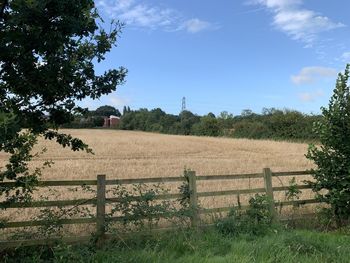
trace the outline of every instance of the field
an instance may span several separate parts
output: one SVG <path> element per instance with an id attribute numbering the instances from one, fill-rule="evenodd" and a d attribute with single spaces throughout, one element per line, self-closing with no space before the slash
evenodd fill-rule
<path id="1" fill-rule="evenodd" d="M 64 149 L 54 142 L 41 140 L 37 152 L 43 147 L 47 147 L 47 153 L 33 161 L 32 166 L 40 166 L 43 160 L 53 160 L 55 164 L 49 169 L 44 171 L 42 179 L 50 180 L 71 179 L 82 179 L 95 178 L 97 174 L 105 174 L 110 178 L 126 178 L 172 176 L 180 176 L 185 166 L 195 171 L 199 174 L 225 174 L 259 172 L 265 167 L 269 167 L 274 171 L 304 170 L 313 166 L 304 156 L 307 149 L 307 144 L 257 140 L 168 135 L 138 132 L 111 130 L 62 130 L 62 132 L 71 134 L 84 140 L 94 151 L 94 155 Z M 0 154 L 0 167 L 6 162 L 7 155 Z"/>
<path id="2" fill-rule="evenodd" d="M 311 168 L 312 164 L 304 156 L 307 150 L 307 144 L 271 141 L 205 137 L 183 136 L 113 130 L 64 130 L 60 132 L 69 133 L 84 140 L 94 150 L 94 155 L 81 152 L 74 152 L 68 149 L 64 149 L 54 142 L 41 140 L 35 151 L 40 151 L 44 146 L 48 151 L 32 162 L 32 167 L 40 166 L 46 159 L 54 161 L 53 167 L 45 169 L 41 179 L 49 180 L 95 179 L 97 174 L 106 174 L 107 178 L 129 178 L 175 176 L 181 176 L 185 167 L 194 170 L 199 175 L 211 175 L 261 172 L 264 167 L 269 167 L 275 172 L 282 171 L 305 170 Z M 212 191 L 230 189 L 255 188 L 263 187 L 263 180 L 259 179 L 223 181 L 215 181 L 215 184 L 204 181 L 198 182 L 198 191 Z M 210 208 L 231 205 L 236 203 L 236 196 L 201 198 L 200 203 L 203 207 Z M 31 218 L 30 208 L 19 213 L 13 210 L 6 212 L 6 216 L 19 220 Z M 69 199 L 82 197 L 80 192 L 68 192 L 61 188 L 58 195 L 51 198 Z M 275 178 L 274 186 L 288 185 L 289 177 Z M 7 156 L 3 154 L 0 157 L 0 167 L 6 163 Z M 169 184 L 165 186 L 176 193 L 178 185 Z M 309 191 L 304 191 L 302 198 L 312 198 L 313 194 Z M 249 195 L 241 197 L 242 203 L 247 202 Z M 283 199 L 284 195 L 281 191 L 280 195 L 275 195 L 276 199 Z M 306 179 L 302 176 L 299 181 Z"/>

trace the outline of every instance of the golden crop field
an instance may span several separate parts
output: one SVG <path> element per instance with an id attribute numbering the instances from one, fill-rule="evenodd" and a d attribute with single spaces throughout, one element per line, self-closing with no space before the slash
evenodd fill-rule
<path id="1" fill-rule="evenodd" d="M 299 143 L 280 142 L 265 140 L 255 140 L 189 136 L 167 135 L 141 132 L 112 130 L 94 130 L 82 129 L 80 130 L 61 130 L 61 132 L 68 133 L 83 140 L 94 150 L 94 155 L 81 152 L 74 152 L 68 149 L 64 149 L 54 142 L 41 140 L 36 150 L 38 151 L 43 147 L 47 148 L 47 152 L 39 158 L 32 162 L 32 166 L 40 166 L 43 160 L 53 160 L 55 165 L 43 172 L 43 179 L 48 180 L 73 179 L 88 179 L 95 178 L 97 174 L 105 174 L 110 178 L 126 178 L 172 176 L 179 176 L 185 167 L 195 170 L 199 174 L 223 174 L 260 172 L 265 167 L 269 167 L 274 171 L 304 170 L 313 166 L 304 156 L 308 145 Z M 0 153 L 0 167 L 6 162 L 6 155 Z"/>
<path id="2" fill-rule="evenodd" d="M 32 167 L 40 166 L 44 160 L 52 160 L 55 164 L 45 170 L 41 179 L 46 180 L 60 180 L 95 179 L 97 174 L 106 174 L 107 178 L 129 178 L 175 176 L 180 176 L 185 168 L 192 169 L 199 175 L 231 174 L 242 173 L 252 173 L 261 172 L 264 167 L 269 167 L 275 172 L 282 171 L 304 170 L 314 167 L 304 156 L 307 150 L 307 144 L 274 141 L 189 136 L 169 135 L 130 131 L 85 129 L 73 130 L 66 130 L 60 131 L 82 139 L 94 150 L 94 155 L 81 152 L 76 152 L 63 148 L 53 141 L 41 140 L 35 150 L 39 151 L 45 147 L 48 151 L 31 163 Z M 0 167 L 6 163 L 7 158 L 5 154 L 0 153 Z"/>
<path id="3" fill-rule="evenodd" d="M 168 135 L 140 132 L 113 130 L 81 129 L 83 130 L 61 130 L 61 132 L 68 133 L 81 139 L 93 149 L 94 155 L 81 152 L 75 152 L 61 147 L 55 142 L 40 140 L 36 150 L 47 148 L 47 152 L 37 158 L 30 164 L 34 167 L 39 166 L 46 160 L 54 161 L 53 166 L 43 171 L 42 180 L 62 180 L 95 179 L 97 174 L 106 174 L 107 179 L 137 178 L 146 177 L 181 176 L 185 167 L 192 170 L 196 171 L 197 175 L 214 175 L 248 173 L 260 173 L 264 167 L 268 167 L 275 171 L 285 171 L 304 170 L 314 167 L 304 156 L 307 150 L 307 144 L 271 141 L 267 140 L 256 140 L 204 137 Z M 256 188 L 264 187 L 263 179 L 240 179 L 238 180 L 212 181 L 198 181 L 198 191 L 213 191 L 233 189 Z M 200 204 L 204 207 L 219 207 L 233 205 L 236 201 L 236 196 L 201 197 Z M 79 198 L 79 192 L 61 192 L 61 199 Z M 274 178 L 274 186 L 287 185 L 290 178 L 286 177 Z M 19 218 L 30 218 L 30 208 L 25 212 L 21 212 Z M 7 159 L 6 155 L 0 154 L 0 166 L 4 165 Z M 313 198 L 311 191 L 304 191 L 302 198 Z M 178 186 L 168 186 L 172 192 L 176 192 Z M 249 195 L 241 198 L 241 202 L 247 202 Z M 281 192 L 276 198 L 283 200 L 284 196 Z M 299 182 L 306 177 L 297 178 Z M 6 215 L 13 214 L 9 210 Z"/>

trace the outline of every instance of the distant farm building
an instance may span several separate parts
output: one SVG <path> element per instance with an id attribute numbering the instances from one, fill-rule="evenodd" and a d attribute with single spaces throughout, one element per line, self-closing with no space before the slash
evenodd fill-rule
<path id="1" fill-rule="evenodd" d="M 108 128 L 117 126 L 120 121 L 120 118 L 116 116 L 112 115 L 109 117 L 104 117 L 104 122 L 103 127 Z"/>

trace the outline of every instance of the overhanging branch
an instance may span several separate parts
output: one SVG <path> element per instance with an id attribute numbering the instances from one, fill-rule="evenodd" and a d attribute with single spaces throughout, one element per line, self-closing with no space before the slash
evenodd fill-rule
<path id="1" fill-rule="evenodd" d="M 3 4 L 1 5 L 0 14 L 0 19 L 3 19 L 3 17 L 5 10 L 6 6 L 8 6 L 8 0 L 4 0 Z"/>

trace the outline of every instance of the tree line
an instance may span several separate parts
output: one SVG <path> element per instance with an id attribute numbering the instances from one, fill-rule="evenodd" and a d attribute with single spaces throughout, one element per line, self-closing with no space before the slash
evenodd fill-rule
<path id="1" fill-rule="evenodd" d="M 120 122 L 116 128 L 124 130 L 134 130 L 163 133 L 167 134 L 209 136 L 221 136 L 238 138 L 292 140 L 313 140 L 317 138 L 312 131 L 313 123 L 319 121 L 321 117 L 317 115 L 308 115 L 295 110 L 268 108 L 264 108 L 261 113 L 255 113 L 248 109 L 242 111 L 240 115 L 234 115 L 225 111 L 216 116 L 212 113 L 201 116 L 186 110 L 177 115 L 167 113 L 159 108 L 150 110 L 143 108 L 136 110 L 131 110 L 130 107 L 124 107 L 122 114 L 118 109 L 108 105 L 97 108 L 95 111 L 86 111 L 84 115 L 79 115 L 70 123 L 62 126 L 66 128 L 82 128 L 103 127 L 103 117 L 113 115 L 120 117 Z"/>

